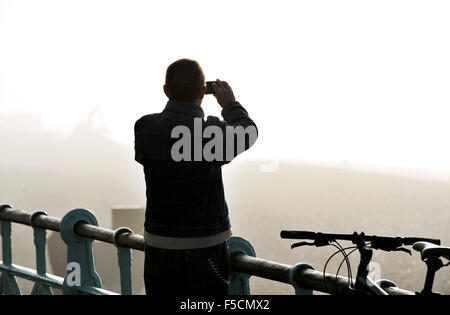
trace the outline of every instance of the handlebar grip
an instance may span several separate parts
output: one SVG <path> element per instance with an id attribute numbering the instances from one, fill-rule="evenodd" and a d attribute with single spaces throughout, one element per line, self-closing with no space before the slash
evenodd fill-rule
<path id="1" fill-rule="evenodd" d="M 281 238 L 288 239 L 312 239 L 312 240 L 316 239 L 317 233 L 313 232 L 305 231 L 287 231 L 283 230 L 280 234 Z"/>
<path id="2" fill-rule="evenodd" d="M 439 239 L 418 238 L 413 237 L 408 237 L 404 238 L 404 245 L 413 245 L 414 243 L 421 242 L 427 242 L 432 243 L 436 245 L 441 245 L 441 240 Z"/>

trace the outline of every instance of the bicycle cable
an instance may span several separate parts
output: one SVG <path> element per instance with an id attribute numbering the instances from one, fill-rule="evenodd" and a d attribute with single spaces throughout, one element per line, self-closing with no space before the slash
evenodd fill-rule
<path id="1" fill-rule="evenodd" d="M 345 252 L 345 250 L 351 249 L 355 248 L 353 246 L 351 247 L 343 248 L 336 245 L 332 243 L 329 244 L 332 246 L 333 246 L 339 250 L 337 251 L 330 256 L 326 262 L 324 267 L 323 276 L 324 280 L 326 276 L 326 270 L 329 263 L 333 257 L 340 253 L 345 257 L 348 255 Z"/>
<path id="2" fill-rule="evenodd" d="M 347 273 L 349 281 L 349 284 L 351 284 L 352 275 L 351 265 L 349 260 L 348 257 L 347 253 L 344 251 L 342 246 L 335 240 L 334 242 L 342 249 L 345 254 L 344 257 L 345 260 L 347 265 Z"/>
<path id="3" fill-rule="evenodd" d="M 340 264 L 336 274 L 336 280 L 338 276 L 338 275 L 343 264 L 345 260 L 343 259 Z M 355 247 L 350 247 L 347 249 L 351 248 L 355 248 L 348 254 L 347 253 L 347 258 L 358 249 L 357 246 L 353 246 Z M 351 274 L 350 280 L 350 284 L 353 288 L 354 284 L 353 279 L 353 275 Z M 371 246 L 371 242 L 368 242 L 369 246 Z"/>
<path id="4" fill-rule="evenodd" d="M 343 259 L 340 264 L 336 274 L 336 281 L 337 279 L 342 266 L 345 261 L 345 259 Z M 353 279 L 353 275 L 351 273 L 351 278 L 349 275 L 349 283 L 351 287 L 354 287 Z M 353 250 L 348 253 L 347 256 L 348 257 L 358 249 L 355 245 L 354 247 L 351 247 L 348 249 L 353 248 Z"/>

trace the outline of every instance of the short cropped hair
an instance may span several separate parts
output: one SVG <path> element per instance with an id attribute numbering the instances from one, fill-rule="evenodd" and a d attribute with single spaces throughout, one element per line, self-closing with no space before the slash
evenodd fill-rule
<path id="1" fill-rule="evenodd" d="M 201 91 L 205 84 L 205 77 L 202 69 L 197 61 L 189 59 L 180 59 L 171 64 L 167 69 L 166 74 L 165 83 L 168 96 L 170 100 L 175 101 L 194 102 L 200 97 Z"/>

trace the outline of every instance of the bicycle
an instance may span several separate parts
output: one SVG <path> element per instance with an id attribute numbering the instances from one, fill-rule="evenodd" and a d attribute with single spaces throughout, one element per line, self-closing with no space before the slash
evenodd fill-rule
<path id="1" fill-rule="evenodd" d="M 445 264 L 441 261 L 441 257 L 450 260 L 450 247 L 442 247 L 440 239 L 434 239 L 415 237 L 399 237 L 371 236 L 355 232 L 352 234 L 330 234 L 318 232 L 302 231 L 281 231 L 280 236 L 285 239 L 294 239 L 313 240 L 312 244 L 304 241 L 292 244 L 291 249 L 302 246 L 314 246 L 318 247 L 329 246 L 335 246 L 338 250 L 330 256 L 325 265 L 324 270 L 324 279 L 326 272 L 326 268 L 333 257 L 340 253 L 345 257 L 340 264 L 336 274 L 336 279 L 344 262 L 347 264 L 348 284 L 350 289 L 361 295 L 389 295 L 379 284 L 368 277 L 369 271 L 369 265 L 372 259 L 373 254 L 373 250 L 382 250 L 390 252 L 395 251 L 405 252 L 412 255 L 412 251 L 402 246 L 413 246 L 413 248 L 421 253 L 422 260 L 427 264 L 427 274 L 424 289 L 416 295 L 425 295 L 438 294 L 432 292 L 435 274 L 440 269 L 450 264 Z M 350 263 L 348 257 L 357 250 L 360 252 L 360 261 L 355 282 L 353 284 L 353 277 Z M 338 241 L 350 241 L 355 245 L 349 247 L 343 248 Z M 347 255 L 346 250 L 352 250 Z"/>

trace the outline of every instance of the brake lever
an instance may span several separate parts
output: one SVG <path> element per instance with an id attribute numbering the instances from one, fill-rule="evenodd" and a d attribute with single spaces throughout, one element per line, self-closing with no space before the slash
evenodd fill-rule
<path id="1" fill-rule="evenodd" d="M 372 242 L 371 247 L 372 248 L 378 250 L 382 250 L 390 252 L 397 251 L 405 252 L 406 253 L 410 255 L 412 255 L 411 249 L 410 251 L 409 249 L 402 247 L 397 247 L 393 248 L 393 247 L 380 246 L 380 244 L 373 244 Z"/>
<path id="2" fill-rule="evenodd" d="M 291 249 L 298 247 L 305 246 L 312 246 L 321 247 L 330 245 L 330 240 L 326 239 L 316 239 L 313 243 L 303 242 L 293 243 L 295 244 L 291 245 Z"/>
<path id="3" fill-rule="evenodd" d="M 411 249 L 410 251 L 409 249 L 402 247 L 400 247 L 393 250 L 394 251 L 400 251 L 410 254 L 408 255 L 412 255 Z"/>
<path id="4" fill-rule="evenodd" d="M 293 249 L 297 247 L 306 246 L 315 246 L 315 243 L 301 242 L 297 242 L 299 243 L 295 243 L 291 245 L 291 249 Z"/>

